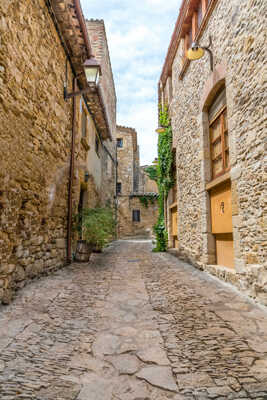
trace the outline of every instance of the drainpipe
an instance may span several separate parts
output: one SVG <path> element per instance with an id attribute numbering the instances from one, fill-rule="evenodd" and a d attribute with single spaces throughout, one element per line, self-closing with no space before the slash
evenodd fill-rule
<path id="1" fill-rule="evenodd" d="M 68 200 L 68 210 L 67 233 L 67 263 L 72 263 L 72 214 L 73 216 L 72 207 L 72 193 L 73 189 L 74 167 L 75 144 L 76 128 L 76 99 L 74 95 L 73 99 L 72 106 L 73 115 L 72 122 L 72 130 L 71 149 L 70 166 L 69 173 L 69 177 Z M 73 80 L 73 91 L 77 91 L 77 79 L 76 76 Z"/>

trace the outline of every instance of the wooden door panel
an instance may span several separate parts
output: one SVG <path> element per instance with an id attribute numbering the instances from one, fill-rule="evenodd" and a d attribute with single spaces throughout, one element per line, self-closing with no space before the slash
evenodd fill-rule
<path id="1" fill-rule="evenodd" d="M 212 189 L 210 193 L 211 211 L 212 233 L 216 234 L 221 233 L 232 233 L 232 205 L 231 186 L 230 182 L 220 186 L 219 188 Z"/>
<path id="2" fill-rule="evenodd" d="M 216 242 L 216 248 L 217 264 L 220 265 L 232 268 L 234 268 L 234 253 L 233 242 L 233 238 L 232 234 L 220 234 L 215 236 Z"/>

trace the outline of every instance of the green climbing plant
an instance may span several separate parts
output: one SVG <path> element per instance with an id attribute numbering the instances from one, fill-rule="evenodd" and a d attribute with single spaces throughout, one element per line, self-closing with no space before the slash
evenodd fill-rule
<path id="1" fill-rule="evenodd" d="M 156 235 L 156 246 L 153 251 L 158 252 L 162 252 L 166 251 L 168 242 L 168 235 L 165 223 L 165 218 L 164 205 L 167 198 L 168 194 L 174 183 L 173 181 L 172 172 L 173 155 L 172 150 L 172 129 L 167 106 L 159 108 L 159 117 L 160 125 L 165 128 L 163 132 L 159 134 L 158 145 L 158 162 L 156 168 L 156 178 L 159 194 L 158 202 L 159 210 L 158 220 L 154 227 L 154 231 Z M 150 169 L 149 173 L 153 175 L 155 173 Z"/>
<path id="2" fill-rule="evenodd" d="M 145 173 L 149 176 L 150 179 L 157 182 L 158 175 L 157 172 L 157 167 L 154 165 L 150 165 L 152 166 L 149 166 L 144 169 Z"/>
<path id="3" fill-rule="evenodd" d="M 144 207 L 148 208 L 149 204 L 154 204 L 155 202 L 158 198 L 158 194 L 156 193 L 147 193 L 139 197 L 140 204 L 141 203 Z"/>

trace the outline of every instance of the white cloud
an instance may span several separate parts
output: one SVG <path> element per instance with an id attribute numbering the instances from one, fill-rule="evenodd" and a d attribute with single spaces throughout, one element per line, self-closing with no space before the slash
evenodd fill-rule
<path id="1" fill-rule="evenodd" d="M 155 158 L 157 150 L 157 136 L 154 132 L 157 124 L 157 85 L 170 40 L 179 11 L 181 0 L 146 0 L 131 2 L 127 0 L 102 0 L 81 0 L 85 18 L 104 19 L 107 35 L 118 103 L 118 113 L 117 118 L 118 124 L 134 127 L 137 131 L 140 149 L 141 163 L 150 163 Z"/>

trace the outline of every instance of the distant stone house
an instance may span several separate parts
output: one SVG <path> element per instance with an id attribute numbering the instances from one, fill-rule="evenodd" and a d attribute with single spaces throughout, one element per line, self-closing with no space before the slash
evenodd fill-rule
<path id="1" fill-rule="evenodd" d="M 79 206 L 92 206 L 113 203 L 115 194 L 115 170 L 116 98 L 107 49 L 105 57 L 96 55 L 102 67 L 102 75 L 98 86 L 81 95 L 65 101 L 63 94 L 63 86 L 68 92 L 89 89 L 83 67 L 84 61 L 94 55 L 93 45 L 78 0 L 34 0 L 26 3 L 16 0 L 0 2 L 0 34 L 1 38 L 0 57 L 0 217 L 0 301 L 8 303 L 16 289 L 24 286 L 28 279 L 47 273 L 71 261 L 75 246 L 72 230 L 72 217 L 77 211 Z M 105 98 L 105 89 L 110 86 L 109 93 Z M 107 48 L 105 40 L 102 45 Z"/>
<path id="2" fill-rule="evenodd" d="M 262 303 L 267 305 L 267 282 L 266 249 L 264 245 L 264 188 L 266 179 L 263 162 L 264 152 L 264 109 L 263 105 L 266 95 L 263 89 L 264 54 L 263 50 L 265 41 L 263 16 L 266 10 L 266 2 L 259 0 L 243 2 L 236 0 L 183 0 L 159 81 L 159 102 L 168 104 L 170 112 L 173 132 L 173 150 L 175 155 L 174 176 L 176 184 L 169 194 L 167 209 L 168 217 L 169 245 L 177 255 L 190 261 L 199 268 L 207 271 L 233 284 Z M 193 41 L 198 42 L 200 46 L 208 46 L 210 38 L 213 58 L 213 71 L 208 51 L 200 60 L 191 61 L 185 56 Z"/>
<path id="3" fill-rule="evenodd" d="M 139 152 L 139 147 L 137 141 L 137 133 L 135 129 L 121 126 L 117 126 L 117 173 L 117 196 L 118 218 L 118 234 L 119 238 L 138 237 L 150 238 L 153 233 L 153 227 L 157 219 L 157 212 L 158 208 L 156 199 L 157 193 L 157 186 L 155 182 L 151 180 L 145 172 L 145 167 L 140 167 Z M 145 197 L 148 201 L 142 202 Z M 149 197 L 153 200 L 149 201 Z"/>

